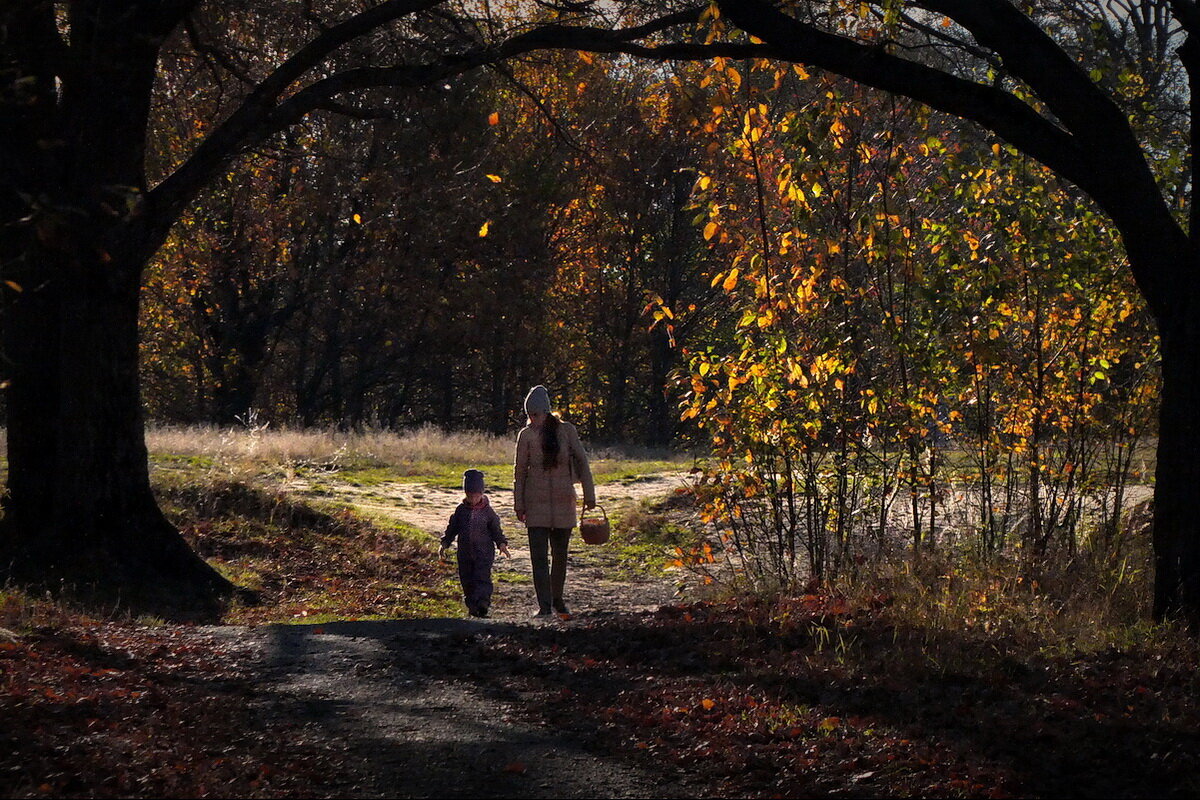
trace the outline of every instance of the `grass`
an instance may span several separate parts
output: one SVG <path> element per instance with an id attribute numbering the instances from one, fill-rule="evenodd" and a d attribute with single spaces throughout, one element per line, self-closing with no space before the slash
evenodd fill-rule
<path id="1" fill-rule="evenodd" d="M 478 432 L 445 432 L 433 426 L 426 426 L 404 433 L 385 431 L 347 432 L 330 429 L 304 430 L 280 429 L 251 425 L 240 428 L 222 428 L 214 426 L 152 426 L 147 429 L 147 443 L 151 452 L 176 457 L 193 457 L 221 462 L 249 462 L 266 465 L 290 465 L 340 469 L 350 467 L 386 467 L 404 469 L 416 465 L 455 463 L 504 463 L 510 459 L 512 443 L 509 438 Z"/>
<path id="2" fill-rule="evenodd" d="M 381 512 L 352 507 L 351 499 L 386 502 L 388 485 L 418 482 L 445 489 L 460 488 L 462 471 L 470 467 L 484 470 L 490 489 L 511 490 L 513 438 L 480 433 L 446 433 L 429 426 L 404 433 L 273 430 L 262 425 L 231 429 L 208 427 L 154 427 L 147 431 L 154 483 L 163 508 L 193 546 L 231 582 L 260 592 L 265 602 L 261 606 L 231 608 L 225 621 L 236 623 L 312 623 L 336 619 L 404 618 L 462 614 L 453 567 L 436 563 L 434 538 Z M 592 463 L 597 482 L 634 483 L 650 473 L 683 468 L 684 464 L 656 452 L 607 449 L 595 453 Z M 606 548 L 603 557 L 621 575 L 661 574 L 662 546 L 657 539 L 617 533 L 615 548 Z M 502 583 L 528 583 L 528 575 L 499 569 L 495 578 Z"/>
<path id="3" fill-rule="evenodd" d="M 156 488 L 162 508 L 194 548 L 232 582 L 260 592 L 263 601 L 260 605 L 231 607 L 224 620 L 231 623 L 311 622 L 315 619 L 408 618 L 450 613 L 457 605 L 458 590 L 445 569 L 438 565 L 430 538 L 401 523 L 384 524 L 369 520 L 342 506 L 314 504 L 259 484 L 215 478 L 207 482 L 174 475 L 158 477 Z"/>
<path id="4" fill-rule="evenodd" d="M 579 628 L 534 629 L 530 636 L 554 636 L 562 649 L 537 642 L 538 659 L 564 658 L 563 686 L 547 683 L 551 697 L 584 696 L 573 708 L 591 709 L 651 756 L 718 770 L 718 780 L 777 774 L 797 782 L 824 775 L 829 784 L 811 787 L 813 795 L 855 786 L 859 793 L 981 795 L 1000 786 L 1010 793 L 1063 793 L 1082 772 L 1058 774 L 1060 759 L 1089 759 L 1090 788 L 1113 786 L 1129 794 L 1134 773 L 1121 773 L 1121 763 L 1133 764 L 1160 789 L 1195 794 L 1196 673 L 1200 657 L 1195 641 L 1173 627 L 1148 624 L 1149 543 L 1140 537 L 1120 570 L 1080 557 L 1051 560 L 1033 581 L 1017 560 L 978 562 L 945 549 L 914 568 L 901 560 L 866 564 L 860 575 L 834 584 L 757 593 L 731 582 L 727 599 Z M 345 486 L 367 489 L 394 481 L 419 480 L 456 488 L 464 465 L 483 466 L 492 486 L 505 486 L 511 441 L 481 435 L 444 436 L 430 429 L 403 435 L 192 430 L 152 434 L 154 481 L 163 508 L 197 550 L 234 582 L 260 590 L 264 603 L 230 609 L 227 622 L 319 625 L 338 620 L 462 616 L 453 563 L 437 563 L 433 538 L 401 523 L 353 512 L 338 500 Z M 577 548 L 574 554 L 619 578 L 662 574 L 665 550 L 700 544 L 687 496 L 610 508 L 614 537 L 605 548 Z M 73 623 L 75 611 L 13 590 L 0 590 L 0 640 L 40 637 L 39 631 Z M 641 475 L 684 465 L 655 455 L 601 452 L 592 461 L 598 482 L 636 482 Z M 761 758 L 776 758 L 769 770 L 749 770 L 729 758 L 765 741 Z M 304 500 L 279 488 L 287 476 L 303 476 L 312 488 Z M 497 583 L 529 583 L 529 577 L 497 563 Z M 589 696 L 588 663 L 604 674 Z M 560 672 L 543 667 L 536 679 L 545 684 Z M 612 675 L 632 689 L 613 695 Z M 751 787 L 763 797 L 779 791 L 767 785 Z M 161 628 L 161 620 L 141 618 L 141 627 Z M 694 737 L 677 726 L 697 725 Z"/>
<path id="5" fill-rule="evenodd" d="M 514 437 L 477 432 L 446 432 L 431 425 L 404 432 L 377 431 L 349 432 L 330 430 L 274 430 L 264 426 L 221 428 L 210 426 L 151 426 L 146 430 L 152 465 L 161 472 L 208 472 L 241 479 L 252 475 L 285 478 L 301 477 L 316 482 L 331 478 L 362 488 L 394 482 L 423 482 L 442 488 L 459 488 L 465 469 L 481 469 L 492 488 L 511 490 Z M 689 462 L 665 452 L 637 448 L 629 450 L 608 447 L 592 453 L 591 466 L 597 483 L 632 482 L 649 473 L 683 469 Z"/>

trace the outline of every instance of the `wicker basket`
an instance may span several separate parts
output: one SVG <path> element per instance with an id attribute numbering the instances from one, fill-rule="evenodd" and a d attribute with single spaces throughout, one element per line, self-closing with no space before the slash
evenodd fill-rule
<path id="1" fill-rule="evenodd" d="M 603 544 L 609 540 L 611 528 L 607 515 L 602 507 L 598 505 L 596 509 L 584 511 L 581 516 L 579 525 L 582 538 L 585 543 L 593 545 Z M 597 509 L 600 515 L 595 514 Z"/>

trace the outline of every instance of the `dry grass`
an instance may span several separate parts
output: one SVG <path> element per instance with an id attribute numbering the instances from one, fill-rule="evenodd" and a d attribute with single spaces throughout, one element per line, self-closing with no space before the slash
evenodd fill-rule
<path id="1" fill-rule="evenodd" d="M 1149 581 L 1146 573 L 1104 574 L 1090 565 L 1077 561 L 1044 573 L 1041 580 L 1029 578 L 1015 563 L 927 563 L 916 569 L 911 563 L 880 565 L 870 576 L 844 589 L 859 602 L 869 596 L 889 598 L 889 616 L 898 624 L 913 629 L 1003 640 L 1034 650 L 1048 647 L 1086 652 L 1130 646 L 1133 642 L 1162 635 L 1169 640 L 1179 632 L 1149 623 Z"/>
<path id="2" fill-rule="evenodd" d="M 505 463 L 511 460 L 512 439 L 479 432 L 445 432 L 431 425 L 400 433 L 386 431 L 346 432 L 329 429 L 276 429 L 254 424 L 238 428 L 222 428 L 214 426 L 152 426 L 147 429 L 147 445 L 153 454 L 213 459 L 225 463 L 289 464 L 333 466 L 396 466 L 420 463 Z"/>

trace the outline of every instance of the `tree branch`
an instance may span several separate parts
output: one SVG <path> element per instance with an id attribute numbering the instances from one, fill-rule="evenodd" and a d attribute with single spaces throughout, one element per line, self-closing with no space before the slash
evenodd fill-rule
<path id="1" fill-rule="evenodd" d="M 1169 0 L 1169 4 L 1176 19 L 1185 31 L 1190 35 L 1200 36 L 1200 4 L 1192 0 Z"/>
<path id="2" fill-rule="evenodd" d="M 1015 95 L 889 54 L 882 49 L 826 32 L 784 13 L 763 0 L 717 0 L 723 14 L 740 28 L 769 43 L 778 58 L 824 68 L 869 86 L 907 96 L 939 110 L 981 124 L 1081 188 L 1111 217 L 1123 236 L 1135 280 L 1159 319 L 1182 296 L 1161 271 L 1162 253 L 1194 254 L 1194 249 L 1168 207 L 1135 136 L 1118 106 L 1086 77 L 1081 68 L 1027 17 L 1005 0 L 920 0 L 920 6 L 949 16 L 975 35 L 976 41 L 999 54 L 1016 75 L 1034 88 L 1068 130 L 1043 116 Z"/>
<path id="3" fill-rule="evenodd" d="M 725 0 L 719 4 L 725 16 L 741 29 L 768 43 L 770 57 L 822 68 L 869 86 L 909 97 L 938 110 L 979 123 L 1028 154 L 1082 186 L 1092 183 L 1090 166 L 1073 136 L 1014 95 L 997 87 L 977 83 L 919 63 L 890 54 L 881 46 L 864 44 L 816 28 L 757 0 Z"/>
<path id="4" fill-rule="evenodd" d="M 431 8 L 446 0 L 391 0 L 323 32 L 287 60 L 250 92 L 238 109 L 212 131 L 177 170 L 148 194 L 148 209 L 158 218 L 152 223 L 164 231 L 221 166 L 237 152 L 300 121 L 313 110 L 328 107 L 340 94 L 372 88 L 410 89 L 428 85 L 478 67 L 541 49 L 580 49 L 608 52 L 654 53 L 650 48 L 636 46 L 633 42 L 677 26 L 699 21 L 700 7 L 671 14 L 639 26 L 614 30 L 582 28 L 553 24 L 536 27 L 494 46 L 484 45 L 423 64 L 348 69 L 320 79 L 282 101 L 278 100 L 291 85 L 342 45 L 406 15 Z"/>
<path id="5" fill-rule="evenodd" d="M 1076 138 L 1082 146 L 1110 151 L 1119 147 L 1119 155 L 1136 155 L 1136 161 L 1148 172 L 1140 147 L 1129 126 L 1125 114 L 1112 98 L 1093 82 L 1080 64 L 1066 52 L 1028 16 L 1007 0 L 918 0 L 921 6 L 933 12 L 946 15 L 969 31 L 981 46 L 999 55 L 1007 69 L 1034 91 L 1050 111 Z"/>

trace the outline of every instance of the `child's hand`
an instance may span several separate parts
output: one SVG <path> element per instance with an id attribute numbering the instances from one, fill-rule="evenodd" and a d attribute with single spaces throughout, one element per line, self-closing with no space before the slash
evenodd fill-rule
<path id="1" fill-rule="evenodd" d="M 439 551 L 438 556 L 439 560 L 444 561 L 450 551 L 450 548 L 446 546 L 442 546 Z"/>
<path id="2" fill-rule="evenodd" d="M 506 545 L 499 545 L 499 552 L 505 557 L 511 557 L 510 553 Z"/>

